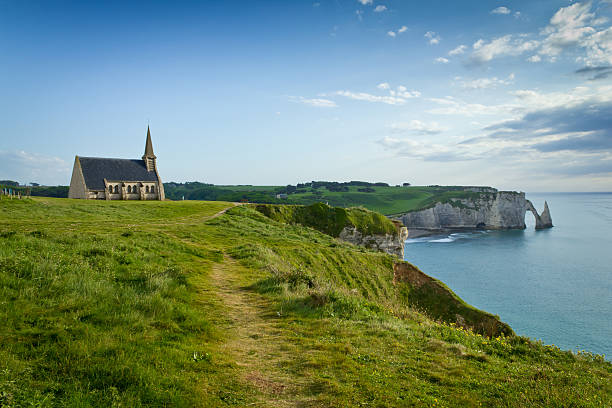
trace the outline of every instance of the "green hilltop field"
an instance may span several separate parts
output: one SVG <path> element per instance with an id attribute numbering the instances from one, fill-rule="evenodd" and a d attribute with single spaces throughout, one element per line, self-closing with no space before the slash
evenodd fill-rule
<path id="1" fill-rule="evenodd" d="M 451 324 L 446 312 L 472 313 L 475 319 L 488 315 L 465 304 L 439 281 L 434 292 L 420 293 L 407 283 L 393 283 L 395 260 L 392 256 L 341 242 L 333 236 L 342 224 L 376 232 L 389 231 L 388 219 L 361 209 L 341 211 L 325 206 L 266 209 L 223 202 L 85 201 L 37 197 L 30 199 L 0 201 L 0 407 L 237 407 L 254 406 L 277 407 L 481 407 L 606 407 L 612 404 L 612 364 L 589 352 L 575 353 L 513 335 L 484 336 Z"/>
<path id="2" fill-rule="evenodd" d="M 454 198 L 472 198 L 479 193 L 475 193 L 462 186 L 390 186 L 385 183 L 374 183 L 355 181 L 341 183 L 337 182 L 314 181 L 308 183 L 284 186 L 264 186 L 236 185 L 221 186 L 205 184 L 197 182 L 181 183 L 164 183 L 167 198 L 175 200 L 209 200 L 246 201 L 256 203 L 307 205 L 319 202 L 323 202 L 333 206 L 345 208 L 359 206 L 387 215 L 393 215 L 423 209 L 433 206 L 437 202 L 444 202 Z M 284 198 L 276 198 L 276 194 L 287 194 Z"/>

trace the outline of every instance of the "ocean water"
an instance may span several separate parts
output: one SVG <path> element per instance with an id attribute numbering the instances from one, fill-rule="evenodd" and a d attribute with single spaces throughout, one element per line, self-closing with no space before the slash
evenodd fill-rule
<path id="1" fill-rule="evenodd" d="M 487 231 L 408 239 L 405 246 L 405 259 L 416 265 L 426 273 L 444 282 L 467 302 L 479 308 L 498 315 L 513 328 L 517 334 L 540 340 L 547 344 L 555 344 L 563 349 L 584 350 L 605 355 L 609 361 L 612 356 L 612 193 L 593 194 L 573 193 L 551 193 L 547 194 L 526 194 L 540 212 L 546 199 L 550 207 L 554 228 L 535 232 L 533 214 L 526 213 L 527 230 L 501 231 Z"/>

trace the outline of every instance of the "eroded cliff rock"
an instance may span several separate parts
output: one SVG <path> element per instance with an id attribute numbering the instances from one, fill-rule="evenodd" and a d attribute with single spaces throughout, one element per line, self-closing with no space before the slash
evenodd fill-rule
<path id="1" fill-rule="evenodd" d="M 528 210 L 533 212 L 536 218 L 536 229 L 553 227 L 547 203 L 541 217 L 528 199 L 525 198 L 525 193 L 506 191 L 498 192 L 481 192 L 470 198 L 458 198 L 443 202 L 439 202 L 427 209 L 405 213 L 400 216 L 402 223 L 410 229 L 440 230 L 449 229 L 525 229 L 525 214 Z"/>
<path id="2" fill-rule="evenodd" d="M 536 229 L 539 229 L 549 228 L 553 227 L 552 220 L 547 202 L 545 200 L 544 209 L 540 217 L 540 228 L 536 225 Z"/>
<path id="3" fill-rule="evenodd" d="M 382 234 L 366 235 L 361 232 L 355 227 L 345 227 L 341 232 L 338 238 L 344 241 L 357 245 L 391 254 L 403 259 L 404 255 L 404 249 L 405 241 L 408 237 L 408 232 L 407 228 L 399 225 L 397 225 L 398 230 L 396 234 Z"/>

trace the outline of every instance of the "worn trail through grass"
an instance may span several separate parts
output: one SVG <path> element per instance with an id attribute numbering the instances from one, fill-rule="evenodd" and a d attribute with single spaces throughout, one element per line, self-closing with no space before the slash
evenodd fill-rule
<path id="1" fill-rule="evenodd" d="M 298 406 L 300 391 L 304 384 L 284 373 L 281 367 L 291 358 L 290 350 L 282 344 L 286 342 L 284 330 L 277 327 L 275 320 L 279 317 L 270 301 L 245 286 L 244 276 L 248 276 L 249 271 L 230 258 L 226 256 L 222 262 L 214 265 L 210 274 L 211 284 L 225 307 L 227 315 L 226 325 L 222 328 L 226 334 L 226 341 L 221 347 L 221 351 L 235 357 L 235 362 L 242 374 L 240 379 L 257 393 L 257 401 L 253 405 L 280 407 Z"/>

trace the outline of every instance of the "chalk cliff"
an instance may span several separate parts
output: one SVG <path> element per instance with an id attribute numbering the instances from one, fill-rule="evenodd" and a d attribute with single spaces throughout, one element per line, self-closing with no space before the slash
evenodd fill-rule
<path id="1" fill-rule="evenodd" d="M 549 228 L 553 227 L 552 220 L 547 202 L 545 200 L 544 209 L 542 213 L 539 218 L 540 218 L 540 223 L 539 227 L 536 223 L 536 229 L 542 229 Z M 537 221 L 537 216 L 536 219 Z"/>
<path id="2" fill-rule="evenodd" d="M 393 234 L 373 234 L 367 235 L 360 232 L 357 228 L 352 226 L 346 227 L 340 232 L 339 239 L 353 244 L 388 253 L 396 256 L 403 260 L 404 256 L 404 251 L 405 241 L 408 237 L 408 231 L 406 227 L 397 225 L 397 233 Z"/>
<path id="3" fill-rule="evenodd" d="M 525 193 L 506 191 L 497 192 L 485 192 L 474 194 L 468 198 L 456 198 L 443 202 L 439 202 L 427 209 L 405 213 L 399 217 L 403 224 L 410 229 L 440 230 L 451 229 L 525 229 L 525 214 L 527 210 L 533 212 L 536 219 L 536 229 L 552 227 L 552 222 L 547 203 L 541 217 L 537 212 L 531 202 L 525 198 Z"/>

